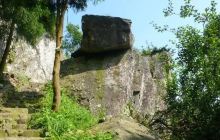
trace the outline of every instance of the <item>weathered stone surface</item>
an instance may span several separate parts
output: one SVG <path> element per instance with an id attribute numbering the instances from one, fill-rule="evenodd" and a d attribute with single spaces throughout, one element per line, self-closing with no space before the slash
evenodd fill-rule
<path id="1" fill-rule="evenodd" d="M 41 137 L 42 133 L 42 130 L 25 130 L 21 135 L 21 136 L 26 137 Z"/>
<path id="2" fill-rule="evenodd" d="M 40 138 L 42 134 L 42 130 L 38 129 L 39 130 L 33 129 L 27 129 L 27 125 L 30 118 L 30 114 L 28 114 L 28 109 L 26 108 L 7 108 L 1 107 L 0 110 L 0 140 L 2 139 L 7 140 L 11 139 L 12 140 L 30 140 L 32 139 L 39 140 L 43 138 Z"/>
<path id="3" fill-rule="evenodd" d="M 133 44 L 133 36 L 131 32 L 131 20 L 119 18 L 119 17 L 102 16 L 92 15 L 86 15 L 82 17 L 82 23 L 83 37 L 81 45 L 81 47 L 78 51 L 85 53 L 97 53 L 114 50 L 123 50 L 131 48 Z"/>
<path id="4" fill-rule="evenodd" d="M 165 89 L 165 79 L 166 73 L 165 69 L 166 61 L 159 56 L 166 56 L 166 53 L 157 54 L 153 56 L 144 57 L 132 50 L 117 52 L 107 54 L 91 56 L 83 56 L 76 58 L 66 60 L 62 63 L 61 76 L 61 82 L 62 86 L 66 87 L 71 90 L 71 93 L 78 98 L 81 103 L 88 106 L 92 111 L 95 115 L 103 116 L 107 115 L 114 116 L 125 114 L 135 116 L 139 114 L 143 117 L 147 117 L 153 115 L 155 111 L 159 110 L 164 108 L 163 96 L 166 94 Z"/>
<path id="5" fill-rule="evenodd" d="M 92 128 L 92 131 L 97 132 L 110 132 L 116 135 L 115 138 L 117 140 L 156 140 L 155 138 L 151 136 L 148 129 L 144 126 L 138 123 L 134 120 L 130 118 L 120 118 L 116 117 L 103 123 L 101 123 L 96 126 Z"/>
<path id="6" fill-rule="evenodd" d="M 3 137 L 5 138 L 0 138 L 0 140 L 46 140 L 44 138 L 36 137 Z"/>
<path id="7" fill-rule="evenodd" d="M 32 46 L 27 43 L 27 42 L 21 39 L 17 40 L 18 41 L 13 42 L 11 51 L 8 57 L 6 71 L 6 72 L 11 73 L 22 76 L 27 76 L 30 80 L 30 82 L 40 83 L 44 83 L 51 79 L 52 77 L 52 73 L 54 60 L 55 48 L 55 41 L 52 40 L 46 37 L 43 37 L 36 46 Z M 5 45 L 4 43 L 0 41 L 0 59 L 2 56 Z"/>

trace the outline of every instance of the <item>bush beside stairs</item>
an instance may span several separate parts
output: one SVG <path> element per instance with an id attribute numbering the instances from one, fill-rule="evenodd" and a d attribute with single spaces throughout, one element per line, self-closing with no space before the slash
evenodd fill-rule
<path id="1" fill-rule="evenodd" d="M 1 107 L 0 110 L 0 140 L 41 140 L 45 139 L 41 137 L 42 135 L 42 131 L 40 130 L 28 129 L 28 122 L 30 118 L 31 115 L 28 113 L 28 109 L 26 108 L 9 108 Z"/>

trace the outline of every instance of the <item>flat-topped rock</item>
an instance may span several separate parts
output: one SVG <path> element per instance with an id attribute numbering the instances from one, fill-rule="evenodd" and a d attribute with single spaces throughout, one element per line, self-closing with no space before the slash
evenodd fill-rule
<path id="1" fill-rule="evenodd" d="M 84 15 L 82 18 L 82 23 L 83 37 L 81 45 L 81 47 L 78 52 L 87 53 L 97 53 L 115 50 L 124 50 L 129 49 L 132 47 L 133 43 L 133 36 L 131 30 L 131 20 L 127 19 L 123 19 L 118 17 L 103 16 L 91 15 Z"/>

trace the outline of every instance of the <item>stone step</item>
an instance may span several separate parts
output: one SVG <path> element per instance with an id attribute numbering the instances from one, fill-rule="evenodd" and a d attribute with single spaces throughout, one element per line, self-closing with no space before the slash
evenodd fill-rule
<path id="1" fill-rule="evenodd" d="M 21 130 L 27 130 L 27 124 L 15 124 L 17 125 L 14 125 L 13 124 L 12 129 Z"/>
<path id="2" fill-rule="evenodd" d="M 8 137 L 4 138 L 0 138 L 0 140 L 46 140 L 44 138 L 38 137 Z"/>
<path id="3" fill-rule="evenodd" d="M 26 108 L 9 108 L 1 107 L 0 109 L 0 113 L 7 113 L 20 114 L 28 114 L 28 109 Z"/>
<path id="4" fill-rule="evenodd" d="M 38 129 L 40 130 L 29 129 L 31 130 L 20 130 L 13 129 L 9 130 L 0 130 L 0 138 L 11 137 L 41 137 L 42 135 L 42 130 Z"/>
<path id="5" fill-rule="evenodd" d="M 13 130 L 22 131 L 27 130 L 27 124 L 19 124 L 15 123 L 13 124 L 7 123 L 3 123 L 1 124 L 0 125 L 0 131 Z"/>
<path id="6" fill-rule="evenodd" d="M 5 129 L 5 127 L 14 128 L 19 128 L 23 127 L 27 124 L 30 119 L 31 116 L 29 115 L 25 115 L 21 116 L 23 115 L 7 114 L 9 113 L 5 114 L 0 113 L 0 129 Z"/>
<path id="7" fill-rule="evenodd" d="M 37 103 L 36 100 L 31 100 L 27 99 L 27 100 L 22 99 L 18 99 L 14 100 L 10 99 L 9 98 L 10 102 L 6 102 L 2 105 L 13 108 L 28 108 L 29 112 L 36 112 L 36 108 L 39 108 L 39 100 Z"/>
<path id="8" fill-rule="evenodd" d="M 31 116 L 31 114 L 28 114 L 28 109 L 26 108 L 6 108 L 0 107 L 0 140 L 43 140 L 43 138 L 41 138 L 42 134 L 42 130 L 27 129 L 27 125 L 29 120 Z"/>
<path id="9" fill-rule="evenodd" d="M 2 108 L 1 106 L 0 111 L 0 128 L 6 125 L 7 123 L 7 125 L 11 125 L 11 127 L 17 127 L 14 125 L 19 124 L 27 124 L 27 123 L 29 120 L 30 119 L 30 115 L 28 113 L 28 109 L 26 108 Z"/>
<path id="10" fill-rule="evenodd" d="M 5 119 L 12 119 L 25 118 L 27 119 L 31 116 L 28 114 L 24 114 L 26 113 L 22 114 L 23 113 L 20 114 L 12 112 L 10 113 L 0 113 L 0 118 Z"/>
<path id="11" fill-rule="evenodd" d="M 42 130 L 38 129 L 40 130 L 35 130 L 31 129 L 33 130 L 27 130 L 23 131 L 23 134 L 22 132 L 21 136 L 26 137 L 41 137 L 42 135 Z"/>

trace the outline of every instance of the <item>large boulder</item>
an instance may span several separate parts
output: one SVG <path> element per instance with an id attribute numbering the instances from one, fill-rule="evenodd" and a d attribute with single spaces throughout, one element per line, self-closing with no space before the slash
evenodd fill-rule
<path id="1" fill-rule="evenodd" d="M 115 50 L 122 50 L 129 49 L 132 47 L 133 43 L 133 36 L 131 30 L 131 20 L 119 18 L 119 17 L 102 16 L 92 15 L 86 15 L 82 17 L 82 22 L 83 38 L 82 40 L 81 47 L 78 52 L 85 53 L 98 53 Z"/>

